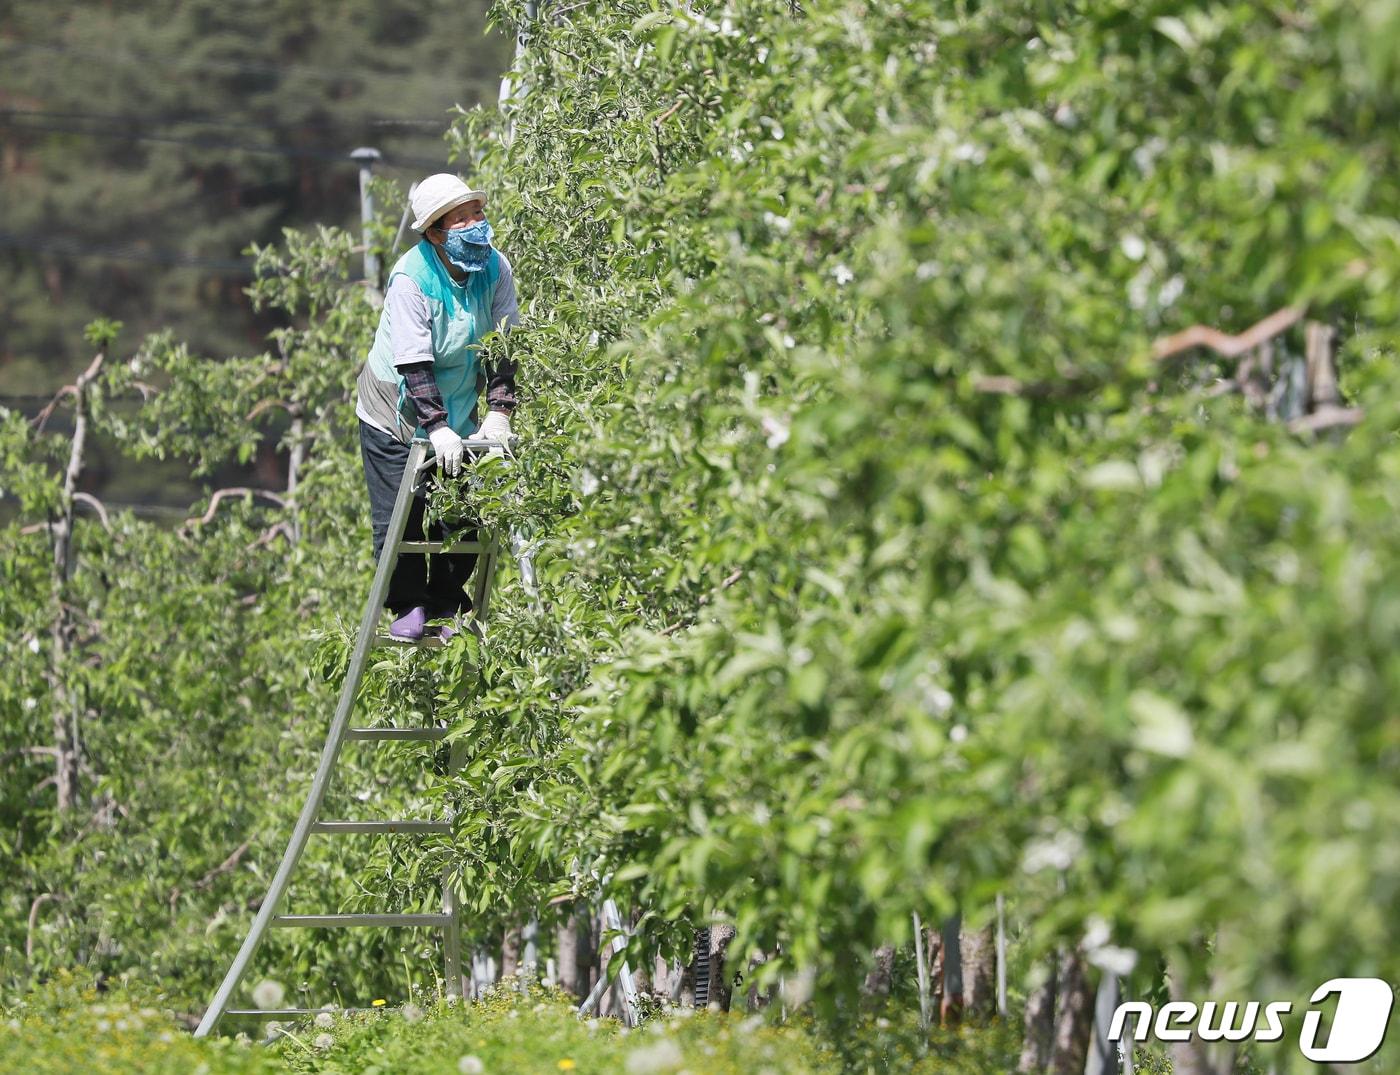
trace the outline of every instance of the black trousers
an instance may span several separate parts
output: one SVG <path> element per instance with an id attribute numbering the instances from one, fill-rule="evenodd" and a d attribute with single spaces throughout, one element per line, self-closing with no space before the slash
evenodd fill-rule
<path id="1" fill-rule="evenodd" d="M 449 617 L 473 607 L 466 587 L 477 561 L 476 554 L 429 555 L 407 554 L 399 557 L 392 575 L 385 603 L 397 617 L 418 606 L 425 607 L 429 618 Z M 381 554 L 410 450 L 409 446 L 361 421 L 359 422 L 362 459 L 370 502 L 375 560 Z M 413 501 L 405 528 L 404 541 L 442 540 L 444 535 L 440 523 L 424 529 L 425 496 L 416 496 Z M 477 535 L 474 531 L 466 540 L 477 540 Z"/>

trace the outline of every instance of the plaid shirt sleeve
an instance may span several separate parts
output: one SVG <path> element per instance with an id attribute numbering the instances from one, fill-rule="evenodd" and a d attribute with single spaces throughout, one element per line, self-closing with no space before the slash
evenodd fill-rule
<path id="1" fill-rule="evenodd" d="M 400 365 L 398 369 L 405 379 L 408 397 L 412 402 L 420 424 L 429 434 L 447 425 L 447 411 L 433 372 L 433 363 L 428 361 Z"/>
<path id="2" fill-rule="evenodd" d="M 500 274 L 493 296 L 492 307 L 493 328 L 507 331 L 520 320 L 519 309 L 513 269 L 505 255 L 498 251 Z M 510 413 L 517 403 L 515 378 L 518 364 L 512 359 L 505 356 L 498 365 L 487 370 L 486 400 L 489 408 Z"/>

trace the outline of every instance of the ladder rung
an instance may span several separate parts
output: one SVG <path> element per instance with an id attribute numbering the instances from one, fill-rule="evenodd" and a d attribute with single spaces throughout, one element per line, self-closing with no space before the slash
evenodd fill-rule
<path id="1" fill-rule="evenodd" d="M 383 1008 L 355 1007 L 335 1007 L 333 1008 L 295 1008 L 273 1009 L 228 1009 L 224 1015 L 231 1016 L 262 1017 L 273 1018 L 288 1018 L 306 1015 L 317 1015 L 324 1011 L 344 1014 L 368 1011 L 381 1011 Z"/>
<path id="2" fill-rule="evenodd" d="M 281 915 L 273 918 L 271 924 L 280 927 L 307 927 L 318 928 L 371 926 L 444 927 L 452 922 L 452 916 L 447 914 L 420 913 L 391 913 L 385 914 L 366 913 L 362 914 L 294 915 Z"/>
<path id="3" fill-rule="evenodd" d="M 410 647 L 434 649 L 443 648 L 446 644 L 443 639 L 435 635 L 430 636 L 426 635 L 420 640 L 412 641 L 396 638 L 386 633 L 380 633 L 375 636 L 375 646 L 380 647 Z"/>
<path id="4" fill-rule="evenodd" d="M 314 822 L 311 831 L 331 834 L 358 833 L 451 833 L 451 823 L 447 821 L 433 820 L 409 820 L 354 821 L 344 820 Z"/>
<path id="5" fill-rule="evenodd" d="M 444 739 L 449 733 L 448 728 L 349 728 L 346 733 L 346 738 L 354 740 L 389 741 L 436 741 Z"/>
<path id="6" fill-rule="evenodd" d="M 445 548 L 443 542 L 402 541 L 398 544 L 397 551 L 401 554 L 436 554 L 455 555 L 480 554 L 485 551 L 485 545 L 480 542 L 459 542 Z"/>

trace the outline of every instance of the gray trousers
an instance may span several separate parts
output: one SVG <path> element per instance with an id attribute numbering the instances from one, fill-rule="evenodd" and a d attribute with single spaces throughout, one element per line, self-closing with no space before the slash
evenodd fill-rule
<path id="1" fill-rule="evenodd" d="M 386 604 L 397 617 L 418 606 L 425 607 L 429 618 L 449 617 L 473 607 L 466 587 L 478 558 L 473 554 L 429 555 L 408 554 L 400 557 L 391 577 Z M 408 446 L 360 420 L 359 424 L 362 459 L 370 502 L 375 560 L 380 556 L 410 450 Z M 414 497 L 405 530 L 404 541 L 442 540 L 444 535 L 440 523 L 424 529 L 425 496 Z M 477 534 L 473 533 L 465 540 L 476 540 Z"/>

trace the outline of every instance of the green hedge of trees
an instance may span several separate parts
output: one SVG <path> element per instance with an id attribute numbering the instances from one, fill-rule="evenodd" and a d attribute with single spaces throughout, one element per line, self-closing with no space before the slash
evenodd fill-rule
<path id="1" fill-rule="evenodd" d="M 908 940 L 910 912 L 982 923 L 1004 892 L 1026 953 L 1122 968 L 1135 994 L 1205 996 L 1293 999 L 1335 975 L 1399 977 L 1393 908 L 1399 869 L 1394 640 L 1400 597 L 1396 504 L 1397 161 L 1396 14 L 1393 3 L 831 3 L 576 6 L 533 27 L 511 139 L 494 111 L 468 113 L 448 135 L 493 194 L 492 219 L 526 296 L 525 325 L 488 348 L 522 362 L 521 458 L 486 465 L 442 502 L 529 537 L 542 575 L 543 612 L 508 584 L 484 647 L 464 636 L 429 668 L 411 658 L 383 670 L 379 699 L 452 714 L 472 759 L 458 781 L 460 832 L 419 859 L 383 856 L 361 883 L 397 892 L 449 861 L 482 921 L 523 920 L 549 900 L 612 891 L 641 913 L 633 951 L 680 951 L 698 921 L 733 920 L 760 987 L 807 976 L 829 1008 L 856 989 L 871 949 Z M 353 609 L 367 541 L 346 395 L 372 316 L 327 273 L 336 238 L 291 236 L 268 300 L 319 303 L 308 332 L 285 342 L 285 363 L 334 364 L 304 404 L 308 475 L 295 507 L 302 540 L 287 559 L 260 548 L 261 598 L 217 630 L 257 614 L 282 651 L 250 672 L 313 739 L 324 688 L 297 683 L 293 640 L 335 623 L 328 601 Z M 1173 336 L 1197 324 L 1234 334 L 1270 317 L 1278 333 L 1232 358 Z M 1305 323 L 1336 334 L 1341 395 L 1328 400 L 1325 362 L 1303 363 Z M 158 341 L 142 353 L 180 382 L 214 375 Z M 153 450 L 193 447 L 170 414 L 131 436 Z M 236 907 L 206 941 L 205 967 L 233 951 L 243 923 Z M 200 419 L 236 442 L 242 405 Z M 211 523 L 233 552 L 248 516 Z M 32 457 L 33 437 L 10 425 L 10 459 Z M 235 872 L 210 882 L 220 895 L 257 888 Z M 29 578 L 43 576 L 43 537 L 30 535 Z M 207 527 L 198 560 L 224 579 Z M 278 737 L 253 706 L 246 734 Z M 1312 369 L 1312 414 L 1292 377 Z M 498 3 L 496 18 L 521 23 L 524 4 Z M 237 817 L 200 818 L 232 839 Z M 299 784 L 267 816 L 286 819 Z"/>

